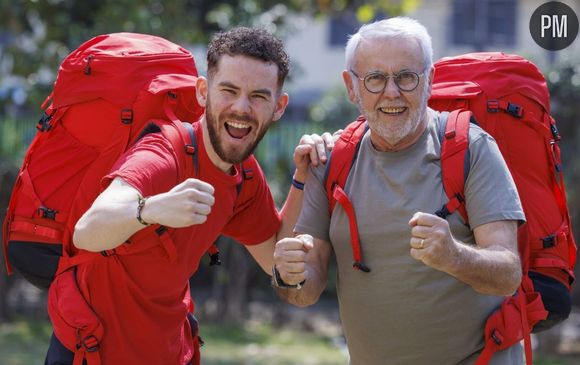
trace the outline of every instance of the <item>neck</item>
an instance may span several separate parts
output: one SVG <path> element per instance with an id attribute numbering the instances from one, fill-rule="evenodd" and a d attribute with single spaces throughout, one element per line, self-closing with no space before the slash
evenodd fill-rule
<path id="1" fill-rule="evenodd" d="M 219 169 L 224 172 L 229 173 L 232 167 L 232 164 L 224 161 L 218 156 L 214 149 L 210 139 L 208 130 L 207 123 L 205 115 L 200 122 L 202 126 L 203 144 L 207 154 L 211 162 Z"/>

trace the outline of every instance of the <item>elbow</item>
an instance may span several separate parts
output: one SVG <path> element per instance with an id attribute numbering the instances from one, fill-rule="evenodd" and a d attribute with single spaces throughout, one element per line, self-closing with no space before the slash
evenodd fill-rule
<path id="1" fill-rule="evenodd" d="M 518 265 L 518 268 L 514 270 L 514 271 L 509 279 L 510 280 L 506 280 L 506 286 L 505 291 L 502 295 L 506 296 L 510 296 L 513 295 L 521 284 L 522 278 L 522 274 L 521 269 Z"/>
<path id="2" fill-rule="evenodd" d="M 496 281 L 492 284 L 485 285 L 478 288 L 473 287 L 478 293 L 486 295 L 504 296 L 507 297 L 514 295 L 521 283 L 522 277 L 521 268 L 517 267 L 512 271 L 501 276 L 501 281 Z"/>
<path id="3" fill-rule="evenodd" d="M 75 248 L 84 250 L 89 251 L 96 252 L 101 251 L 95 248 L 91 241 L 90 238 L 91 235 L 87 232 L 86 228 L 81 219 L 75 226 L 73 237 L 73 244 Z"/>
<path id="4" fill-rule="evenodd" d="M 505 296 L 510 296 L 514 294 L 517 290 L 521 284 L 523 275 L 522 270 L 521 263 L 519 255 L 513 254 L 513 260 L 511 266 L 511 270 L 506 274 L 505 287 L 504 293 L 501 294 Z"/>
<path id="5" fill-rule="evenodd" d="M 294 302 L 291 304 L 293 304 L 298 307 L 302 308 L 306 308 L 318 302 L 320 295 L 320 294 L 309 297 L 304 296 L 300 298 Z"/>

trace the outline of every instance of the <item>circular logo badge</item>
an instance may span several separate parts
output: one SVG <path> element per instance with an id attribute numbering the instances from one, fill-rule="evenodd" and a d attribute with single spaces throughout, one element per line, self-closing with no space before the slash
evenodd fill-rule
<path id="1" fill-rule="evenodd" d="M 555 1 L 551 1 L 543 4 L 536 9 L 531 17 L 529 25 L 532 37 L 539 46 L 547 50 L 554 51 L 561 50 L 569 46 L 575 39 L 579 30 L 579 23 L 578 18 L 573 9 L 563 3 Z"/>

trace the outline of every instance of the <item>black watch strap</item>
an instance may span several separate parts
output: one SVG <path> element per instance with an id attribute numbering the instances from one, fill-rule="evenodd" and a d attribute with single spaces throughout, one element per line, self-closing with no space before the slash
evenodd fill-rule
<path id="1" fill-rule="evenodd" d="M 286 289 L 301 289 L 305 282 L 305 280 L 299 283 L 294 285 L 290 285 L 284 282 L 280 274 L 275 265 L 274 264 L 272 268 L 273 276 L 272 274 L 274 284 L 276 287 Z"/>

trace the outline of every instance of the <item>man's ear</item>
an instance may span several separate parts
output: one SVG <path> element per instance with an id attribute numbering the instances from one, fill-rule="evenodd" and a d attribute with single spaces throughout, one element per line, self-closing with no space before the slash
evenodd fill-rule
<path id="1" fill-rule="evenodd" d="M 207 97 L 208 93 L 208 81 L 205 77 L 201 76 L 199 76 L 196 81 L 196 97 L 197 101 L 200 106 L 205 108 L 206 106 Z"/>
<path id="2" fill-rule="evenodd" d="M 356 94 L 354 88 L 355 86 L 353 82 L 351 74 L 348 70 L 344 70 L 342 73 L 342 77 L 347 91 L 349 100 L 354 104 L 357 104 L 357 100 Z"/>
<path id="3" fill-rule="evenodd" d="M 276 103 L 276 108 L 273 115 L 273 121 L 276 121 L 280 119 L 284 113 L 289 101 L 289 95 L 286 93 L 282 93 L 278 98 L 278 99 Z"/>

